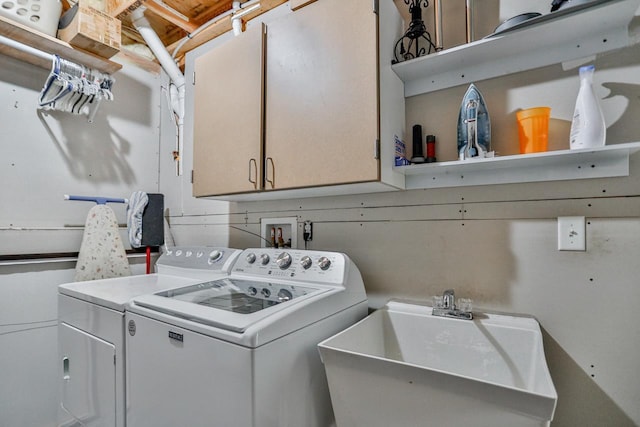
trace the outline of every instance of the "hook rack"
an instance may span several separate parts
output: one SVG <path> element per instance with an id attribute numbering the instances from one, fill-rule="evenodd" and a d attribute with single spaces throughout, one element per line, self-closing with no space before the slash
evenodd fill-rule
<path id="1" fill-rule="evenodd" d="M 51 71 L 39 96 L 39 107 L 43 108 L 63 111 L 75 114 L 85 114 L 89 116 L 88 121 L 92 123 L 102 99 L 113 100 L 113 95 L 111 91 L 114 81 L 109 75 L 61 58 L 57 55 L 53 55 Z"/>

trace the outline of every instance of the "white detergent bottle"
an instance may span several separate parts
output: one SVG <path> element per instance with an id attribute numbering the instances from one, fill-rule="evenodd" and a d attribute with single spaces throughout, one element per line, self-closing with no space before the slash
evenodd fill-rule
<path id="1" fill-rule="evenodd" d="M 606 135 L 606 127 L 603 114 L 598 99 L 595 94 L 593 87 L 593 76 L 595 68 L 592 64 L 588 66 L 584 66 L 579 69 L 580 83 L 580 87 L 576 102 L 570 134 L 570 149 L 583 149 L 588 148 L 601 147 L 605 145 Z"/>

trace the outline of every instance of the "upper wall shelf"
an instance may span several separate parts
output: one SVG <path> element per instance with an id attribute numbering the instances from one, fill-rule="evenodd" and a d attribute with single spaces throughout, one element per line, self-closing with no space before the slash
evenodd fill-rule
<path id="1" fill-rule="evenodd" d="M 63 58 L 86 66 L 108 74 L 113 74 L 122 68 L 122 65 L 90 53 L 73 48 L 72 46 L 65 42 L 11 20 L 4 17 L 0 16 L 0 35 L 16 41 L 23 44 L 50 54 L 56 54 Z M 0 44 L 0 53 L 4 54 L 29 63 L 45 69 L 51 69 L 51 62 L 41 58 L 18 50 L 11 47 Z"/>
<path id="2" fill-rule="evenodd" d="M 404 173 L 406 189 L 420 189 L 495 184 L 521 183 L 627 176 L 629 175 L 629 156 L 640 150 L 640 142 L 611 145 L 596 149 L 564 150 L 518 155 L 502 156 L 484 159 L 435 163 L 397 167 L 396 169 Z"/>
<path id="3" fill-rule="evenodd" d="M 496 77 L 581 58 L 629 45 L 629 24 L 640 4 L 640 0 L 595 0 L 587 6 L 575 6 L 532 19 L 514 29 L 498 35 L 397 64 L 392 65 L 392 68 L 405 84 L 405 96 L 408 97 L 485 79 Z"/>

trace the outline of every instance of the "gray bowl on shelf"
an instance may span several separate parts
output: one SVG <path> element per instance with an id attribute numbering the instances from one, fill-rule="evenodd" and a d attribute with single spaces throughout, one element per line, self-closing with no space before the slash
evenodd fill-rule
<path id="1" fill-rule="evenodd" d="M 524 14 L 517 15 L 506 20 L 496 27 L 492 35 L 495 35 L 510 29 L 524 22 L 537 17 L 541 16 L 541 13 L 534 12 L 522 13 Z"/>

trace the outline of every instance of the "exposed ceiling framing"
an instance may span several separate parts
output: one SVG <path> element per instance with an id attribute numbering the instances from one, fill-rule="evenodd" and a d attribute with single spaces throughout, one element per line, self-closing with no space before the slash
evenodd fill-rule
<path id="1" fill-rule="evenodd" d="M 176 48 L 183 40 L 198 30 L 197 34 L 184 42 L 175 56 L 180 66 L 184 66 L 185 53 L 232 29 L 233 0 L 81 0 L 93 6 L 98 7 L 109 15 L 116 17 L 122 21 L 122 40 L 123 52 L 120 54 L 135 62 L 141 67 L 157 71 L 158 67 L 156 63 L 151 64 L 141 56 L 131 52 L 126 48 L 135 45 L 145 45 L 144 41 L 133 25 L 130 18 L 131 12 L 141 7 L 145 8 L 145 15 L 169 52 L 173 53 Z M 259 0 L 259 7 L 242 14 L 241 18 L 244 23 L 288 1 L 286 0 Z M 64 9 L 67 9 L 78 0 L 63 0 Z M 241 6 L 247 4 L 248 0 L 242 0 Z M 206 28 L 197 30 L 206 23 Z M 257 1 L 253 0 L 251 4 Z"/>

